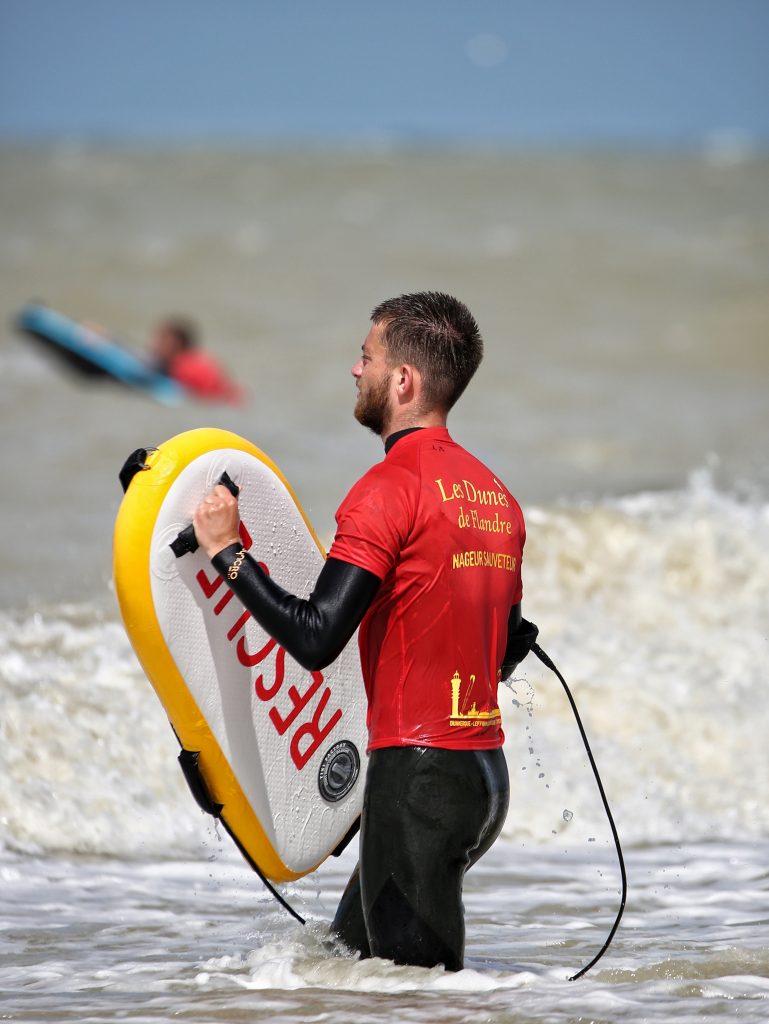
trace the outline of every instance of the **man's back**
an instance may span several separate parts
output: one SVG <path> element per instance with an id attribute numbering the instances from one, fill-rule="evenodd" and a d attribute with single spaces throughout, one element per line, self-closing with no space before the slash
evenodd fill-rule
<path id="1" fill-rule="evenodd" d="M 375 573 L 383 582 L 360 627 L 359 641 L 369 704 L 370 749 L 413 744 L 461 749 L 498 747 L 504 741 L 496 698 L 498 671 L 505 650 L 509 609 L 521 599 L 520 561 L 525 535 L 522 513 L 515 499 L 484 465 L 451 439 L 446 428 L 426 428 L 399 438 L 382 462 L 373 467 L 353 488 L 338 511 L 338 532 L 329 555 Z"/>

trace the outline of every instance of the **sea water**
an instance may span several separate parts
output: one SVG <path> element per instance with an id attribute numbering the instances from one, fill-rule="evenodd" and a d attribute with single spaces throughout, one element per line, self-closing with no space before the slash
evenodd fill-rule
<path id="1" fill-rule="evenodd" d="M 67 148 L 3 152 L 0 300 L 6 321 L 30 297 L 110 327 L 139 346 L 154 319 L 168 312 L 188 312 L 251 395 L 244 408 L 163 407 L 116 387 L 79 385 L 8 327 L 0 344 L 0 466 L 3 478 L 0 571 L 0 1019 L 24 1021 L 633 1021 L 766 1020 L 769 994 L 769 801 L 767 659 L 769 604 L 769 473 L 765 453 L 769 411 L 769 165 L 763 157 L 572 154 L 152 152 Z M 629 885 L 627 910 L 610 950 L 582 980 L 568 980 L 600 950 L 619 907 L 620 874 L 612 837 L 568 701 L 559 681 L 530 655 L 500 694 L 513 796 L 502 838 L 466 878 L 467 962 L 457 975 L 352 958 L 328 940 L 327 925 L 356 856 L 353 848 L 281 891 L 308 921 L 304 928 L 282 910 L 190 796 L 175 762 L 177 742 L 120 626 L 111 580 L 110 534 L 121 495 L 116 472 L 130 451 L 198 425 L 224 426 L 250 437 L 282 466 L 324 540 L 333 533 L 333 511 L 347 488 L 382 451 L 351 419 L 352 377 L 370 308 L 384 296 L 420 287 L 445 288 L 468 300 L 486 336 L 487 358 L 450 421 L 453 434 L 489 462 L 522 502 L 527 521 L 524 610 L 575 694 L 623 844 Z"/>

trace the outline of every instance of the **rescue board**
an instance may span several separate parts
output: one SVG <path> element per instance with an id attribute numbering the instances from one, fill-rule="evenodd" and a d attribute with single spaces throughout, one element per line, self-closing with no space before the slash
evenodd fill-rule
<path id="1" fill-rule="evenodd" d="M 219 481 L 238 489 L 242 544 L 282 587 L 301 597 L 310 595 L 326 554 L 286 479 L 269 457 L 245 439 L 224 430 L 203 428 L 181 433 L 155 449 L 139 449 L 132 476 L 120 474 L 126 490 L 116 521 L 114 540 L 114 581 L 124 625 L 141 665 L 163 705 L 183 750 L 180 759 L 201 805 L 221 819 L 246 858 L 269 879 L 286 882 L 312 871 L 354 833 L 362 804 L 366 740 L 365 697 L 356 642 L 351 642 L 334 663 L 321 672 L 303 669 L 263 631 L 216 572 L 202 549 L 188 550 L 193 511 Z"/>
<path id="2" fill-rule="evenodd" d="M 184 400 L 185 390 L 178 382 L 156 370 L 142 357 L 109 337 L 40 303 L 28 303 L 15 318 L 15 326 L 23 334 L 41 343 L 66 367 L 84 378 L 108 378 L 134 389 L 147 393 L 164 404 L 177 404 Z"/>

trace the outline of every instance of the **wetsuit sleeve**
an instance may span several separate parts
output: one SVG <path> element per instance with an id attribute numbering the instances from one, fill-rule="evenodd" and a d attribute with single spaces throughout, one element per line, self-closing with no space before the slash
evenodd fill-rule
<path id="1" fill-rule="evenodd" d="M 502 680 L 508 679 L 517 666 L 527 655 L 535 642 L 539 631 L 537 626 L 522 617 L 520 603 L 512 605 L 508 621 L 508 636 L 506 649 L 502 665 Z"/>
<path id="2" fill-rule="evenodd" d="M 332 558 L 327 558 L 310 598 L 301 599 L 285 590 L 271 578 L 257 562 L 236 543 L 215 555 L 212 561 L 213 566 L 260 625 L 300 664 L 309 671 L 320 670 L 336 659 L 353 635 L 370 604 L 380 584 L 379 577 L 364 569 Z"/>

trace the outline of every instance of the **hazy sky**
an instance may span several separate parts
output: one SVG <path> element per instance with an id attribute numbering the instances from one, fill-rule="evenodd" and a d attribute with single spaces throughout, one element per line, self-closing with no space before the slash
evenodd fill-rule
<path id="1" fill-rule="evenodd" d="M 0 0 L 0 137 L 33 138 L 303 140 L 486 140 L 506 143 L 604 141 L 691 144 L 727 132 L 769 145 L 769 0 L 389 0 L 385 3 L 339 0 Z"/>

